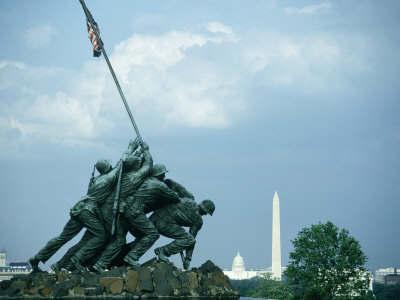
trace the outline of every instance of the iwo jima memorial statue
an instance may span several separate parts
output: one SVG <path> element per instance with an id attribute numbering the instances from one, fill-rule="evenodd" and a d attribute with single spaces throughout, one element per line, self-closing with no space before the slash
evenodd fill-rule
<path id="1" fill-rule="evenodd" d="M 137 138 L 129 143 L 128 148 L 113 168 L 109 160 L 101 159 L 96 162 L 89 183 L 87 194 L 71 208 L 70 217 L 60 235 L 48 241 L 43 248 L 29 259 L 33 271 L 28 275 L 18 276 L 0 283 L 0 296 L 19 298 L 24 297 L 104 297 L 115 296 L 124 298 L 153 297 L 175 297 L 239 298 L 238 292 L 233 290 L 229 280 L 215 264 L 208 261 L 198 268 L 189 269 L 197 235 L 203 224 L 202 216 L 207 214 L 212 215 L 216 207 L 212 200 L 204 200 L 197 204 L 194 196 L 180 184 L 170 179 L 165 179 L 166 167 L 161 164 L 154 164 L 147 144 L 143 141 L 107 55 L 100 37 L 98 27 L 83 0 L 79 0 L 85 13 L 89 37 L 93 45 L 94 56 L 98 57 L 103 54 L 135 130 Z M 43 272 L 39 266 L 40 262 L 44 263 L 85 227 L 85 232 L 80 241 L 68 250 L 59 261 L 51 265 L 52 272 Z M 174 240 L 170 243 L 154 250 L 156 257 L 141 265 L 140 259 L 154 244 L 161 235 Z M 181 256 L 183 269 L 176 267 L 167 258 L 177 253 Z M 133 242 L 125 243 L 128 232 L 135 238 Z"/>

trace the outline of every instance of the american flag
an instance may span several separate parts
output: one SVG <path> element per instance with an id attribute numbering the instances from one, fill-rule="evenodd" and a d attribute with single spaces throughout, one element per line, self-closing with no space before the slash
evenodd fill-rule
<path id="1" fill-rule="evenodd" d="M 86 21 L 87 23 L 87 28 L 89 36 L 89 38 L 93 46 L 93 56 L 95 57 L 99 57 L 101 54 L 101 49 L 96 36 L 94 32 L 94 30 L 87 17 Z M 97 31 L 100 39 L 100 32 L 97 24 L 94 20 L 92 16 L 89 11 L 89 15 L 91 19 L 92 23 Z"/>

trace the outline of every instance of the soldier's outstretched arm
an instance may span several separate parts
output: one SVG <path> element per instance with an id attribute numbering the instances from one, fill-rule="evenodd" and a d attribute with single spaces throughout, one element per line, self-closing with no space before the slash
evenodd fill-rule
<path id="1" fill-rule="evenodd" d="M 127 175 L 127 180 L 125 183 L 123 180 L 123 185 L 122 189 L 124 190 L 124 194 L 126 194 L 132 192 L 140 186 L 144 181 L 146 179 L 150 176 L 151 169 L 153 165 L 153 162 L 152 157 L 149 151 L 149 147 L 143 141 L 143 145 L 147 146 L 146 147 L 142 147 L 143 151 L 143 161 L 142 165 L 138 171 L 129 175 Z"/>
<path id="2" fill-rule="evenodd" d="M 128 148 L 124 154 L 127 153 L 128 157 L 130 154 L 131 156 L 133 152 L 138 148 L 140 143 L 139 138 L 134 139 L 136 140 L 131 140 L 129 144 Z"/>
<path id="3" fill-rule="evenodd" d="M 180 201 L 180 199 L 178 193 L 169 188 L 168 187 L 165 183 L 161 182 L 159 182 L 157 187 L 155 187 L 159 190 L 159 194 L 162 199 L 167 203 L 179 203 Z"/>
<path id="4" fill-rule="evenodd" d="M 197 234 L 200 230 L 201 229 L 203 224 L 203 220 L 201 218 L 193 224 L 189 229 L 189 233 L 195 238 L 196 238 Z M 183 262 L 184 268 L 186 269 L 189 267 L 192 257 L 194 249 L 194 246 L 187 248 L 185 252 L 186 252 L 185 259 Z"/>
<path id="5" fill-rule="evenodd" d="M 135 140 L 131 140 L 129 144 L 128 148 L 123 154 L 121 158 L 117 163 L 113 169 L 113 170 L 108 173 L 107 176 L 111 180 L 116 179 L 114 178 L 118 177 L 119 171 L 124 161 L 138 148 L 139 144 L 139 140 L 137 137 Z"/>
<path id="6" fill-rule="evenodd" d="M 187 190 L 184 186 L 175 181 L 171 179 L 165 179 L 164 181 L 169 188 L 178 193 L 179 197 L 182 198 L 190 198 L 194 200 L 195 199 L 194 195 Z"/>

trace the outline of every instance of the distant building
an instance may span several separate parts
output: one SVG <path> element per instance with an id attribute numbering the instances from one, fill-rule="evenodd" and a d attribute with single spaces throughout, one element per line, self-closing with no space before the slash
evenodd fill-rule
<path id="1" fill-rule="evenodd" d="M 6 258 L 7 260 L 7 254 L 4 248 L 4 246 L 0 252 L 0 267 L 6 267 L 7 263 Z"/>
<path id="2" fill-rule="evenodd" d="M 375 275 L 374 273 L 373 281 L 377 283 L 386 284 L 386 280 L 385 277 L 389 275 L 400 275 L 400 270 L 392 267 L 393 268 L 384 268 L 375 270 Z"/>
<path id="3" fill-rule="evenodd" d="M 391 275 L 386 275 L 385 278 L 385 284 L 395 284 L 400 283 L 400 275 L 398 274 L 389 274 Z"/>
<path id="4" fill-rule="evenodd" d="M 24 261 L 17 261 L 11 262 L 7 265 L 7 253 L 6 251 L 3 247 L 0 253 L 0 281 L 5 280 L 11 279 L 14 275 L 19 274 L 29 274 L 32 270 L 32 269 L 29 263 Z"/>
<path id="5" fill-rule="evenodd" d="M 231 271 L 224 271 L 225 275 L 226 275 L 231 279 L 236 280 L 249 279 L 257 276 L 260 277 L 264 274 L 269 273 L 271 278 L 280 281 L 282 277 L 282 273 L 286 268 L 281 266 L 281 253 L 280 230 L 280 213 L 279 200 L 277 192 L 275 192 L 273 199 L 272 229 L 272 265 L 270 268 L 263 270 L 256 270 L 246 271 L 243 259 L 238 252 L 233 262 Z"/>
<path id="6" fill-rule="evenodd" d="M 246 271 L 244 261 L 242 257 L 239 252 L 238 252 L 235 258 L 234 258 L 231 271 L 223 271 L 225 275 L 229 277 L 230 279 L 237 280 L 249 279 L 257 276 L 261 277 L 263 273 L 267 273 L 269 271 L 263 271 L 259 270 L 253 271 L 255 270 Z"/>

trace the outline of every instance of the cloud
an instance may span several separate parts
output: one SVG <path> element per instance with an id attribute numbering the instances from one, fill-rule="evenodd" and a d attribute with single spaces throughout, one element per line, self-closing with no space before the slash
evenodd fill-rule
<path id="1" fill-rule="evenodd" d="M 127 80 L 127 76 L 133 67 L 154 68 L 160 71 L 164 71 L 169 67 L 177 63 L 185 57 L 185 50 L 196 46 L 201 48 L 208 41 L 207 37 L 189 33 L 172 31 L 161 36 L 149 36 L 135 35 L 128 39 L 120 43 L 115 47 L 115 51 L 112 56 L 115 67 L 118 71 L 119 76 L 124 80 Z"/>
<path id="2" fill-rule="evenodd" d="M 305 36 L 301 37 L 297 36 L 284 35 L 280 33 L 269 33 L 260 38 L 243 41 L 247 45 L 242 54 L 243 59 L 249 72 L 257 76 L 266 85 L 276 87 L 276 88 L 289 86 L 296 89 L 297 93 L 306 93 L 320 91 L 329 89 L 329 85 L 332 85 L 330 78 L 341 65 L 341 60 L 343 53 L 342 49 L 343 45 L 334 37 L 324 34 L 319 34 L 311 36 Z"/>
<path id="3" fill-rule="evenodd" d="M 313 14 L 322 9 L 327 9 L 331 7 L 331 3 L 329 2 L 324 2 L 317 5 L 310 5 L 303 7 L 305 8 L 300 9 L 298 13 L 301 14 Z"/>
<path id="4" fill-rule="evenodd" d="M 210 39 L 215 42 L 218 43 L 225 41 L 229 41 L 236 42 L 237 38 L 232 28 L 221 23 L 217 22 L 208 22 L 205 27 L 208 31 L 214 34 L 216 35 Z"/>
<path id="5" fill-rule="evenodd" d="M 207 59 L 198 54 L 190 54 L 192 49 L 204 47 L 208 44 L 215 43 L 213 33 L 205 34 L 197 34 L 179 31 L 172 31 L 161 35 L 134 35 L 118 44 L 110 56 L 111 61 L 130 105 L 134 110 L 134 114 L 149 131 L 159 132 L 161 128 L 226 128 L 233 122 L 235 114 L 244 107 L 243 99 L 230 93 L 236 83 L 235 78 L 218 63 L 208 63 Z M 115 135 L 121 125 L 119 120 L 127 120 L 123 124 L 129 124 L 128 118 L 106 64 L 102 59 L 88 61 L 80 71 L 58 68 L 34 67 L 18 61 L 0 61 L 0 68 L 0 121 L 2 127 L 0 140 L 17 143 L 22 140 L 31 139 L 66 145 L 83 145 L 95 141 L 100 137 Z M 219 25 L 220 30 L 227 31 L 228 26 Z"/>
<path id="6" fill-rule="evenodd" d="M 212 32 L 213 33 L 223 33 L 229 35 L 233 35 L 233 31 L 230 27 L 218 22 L 209 22 L 206 27 L 208 31 Z"/>
<path id="7" fill-rule="evenodd" d="M 328 1 L 326 1 L 316 5 L 308 5 L 300 9 L 299 8 L 291 7 L 285 7 L 284 10 L 286 13 L 291 14 L 301 14 L 299 15 L 306 14 L 314 14 L 321 10 L 325 9 L 329 9 L 331 7 L 331 3 Z"/>
<path id="8" fill-rule="evenodd" d="M 53 39 L 57 34 L 57 32 L 50 26 L 37 26 L 29 29 L 25 32 L 24 36 L 24 40 L 27 47 L 33 49 L 40 49 L 48 47 L 51 43 Z"/>
<path id="9" fill-rule="evenodd" d="M 368 71 L 366 60 L 360 54 L 360 47 L 368 49 L 365 43 L 355 42 L 351 37 L 330 35 L 325 32 L 312 35 L 302 35 L 279 32 L 249 32 L 232 42 L 231 36 L 236 34 L 227 26 L 216 22 L 207 24 L 209 30 L 202 33 L 174 31 L 159 35 L 136 34 L 116 45 L 111 53 L 110 58 L 125 95 L 140 128 L 146 128 L 147 134 L 161 135 L 187 128 L 225 129 L 233 126 L 251 110 L 253 100 L 245 96 L 260 87 L 268 91 L 295 91 L 296 95 L 325 95 L 347 87 L 346 72 Z M 64 145 L 88 145 L 121 135 L 130 124 L 119 95 L 103 58 L 87 61 L 81 70 L 41 67 L 34 67 L 18 61 L 0 61 L 0 143 L 7 144 L 8 149 L 12 149 L 12 145 L 30 139 Z M 220 40 L 215 40 L 217 34 Z"/>
<path id="10" fill-rule="evenodd" d="M 236 110 L 241 104 L 242 99 L 228 99 L 223 96 L 230 75 L 219 69 L 218 63 L 211 65 L 201 57 L 187 56 L 187 52 L 198 47 L 204 47 L 210 43 L 222 43 L 223 38 L 216 40 L 214 35 L 204 35 L 173 31 L 160 36 L 146 36 L 136 35 L 117 45 L 112 56 L 112 60 L 116 70 L 125 85 L 125 90 L 130 99 L 134 99 L 134 106 L 141 112 L 145 114 L 153 114 L 155 110 L 166 127 L 176 125 L 188 127 L 203 128 L 223 128 L 230 125 Z M 213 26 L 214 32 L 223 32 L 229 35 L 234 34 L 228 27 L 219 23 Z M 230 35 L 224 41 L 230 41 Z M 219 73 L 219 77 L 211 75 Z"/>
<path id="11" fill-rule="evenodd" d="M 0 70 L 8 66 L 12 66 L 19 69 L 26 69 L 26 67 L 27 67 L 25 63 L 17 61 L 13 61 L 3 60 L 4 61 L 0 61 Z"/>

